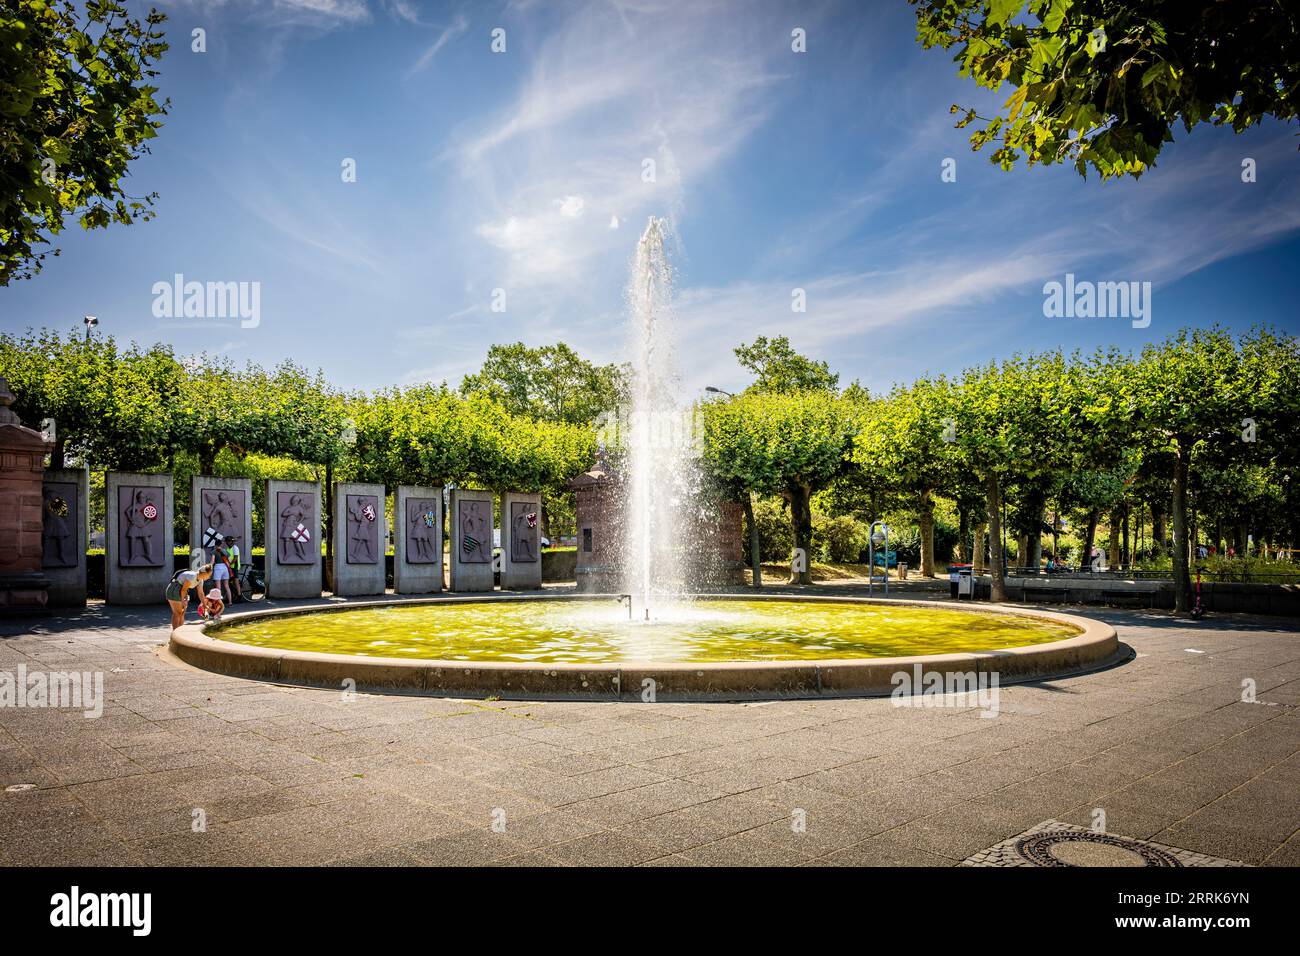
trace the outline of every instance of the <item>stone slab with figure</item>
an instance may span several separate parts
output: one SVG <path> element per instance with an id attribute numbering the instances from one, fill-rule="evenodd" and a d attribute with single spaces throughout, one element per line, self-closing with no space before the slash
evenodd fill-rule
<path id="1" fill-rule="evenodd" d="M 174 506 L 173 477 L 167 474 L 109 473 L 106 477 L 105 594 L 110 604 L 151 604 L 164 602 L 164 592 L 174 573 Z"/>
<path id="2" fill-rule="evenodd" d="M 434 593 L 443 590 L 443 489 L 435 486 L 398 485 L 394 493 L 394 589 L 397 593 L 416 594 Z"/>
<path id="3" fill-rule="evenodd" d="M 541 541 L 541 495 L 535 493 L 531 494 L 508 492 L 501 496 L 500 510 L 503 522 L 501 568 L 501 585 L 504 590 L 536 589 L 542 587 Z"/>
<path id="4" fill-rule="evenodd" d="M 319 598 L 322 588 L 322 572 L 320 506 L 321 492 L 319 483 L 271 479 L 266 482 L 264 528 L 266 594 L 268 598 Z"/>

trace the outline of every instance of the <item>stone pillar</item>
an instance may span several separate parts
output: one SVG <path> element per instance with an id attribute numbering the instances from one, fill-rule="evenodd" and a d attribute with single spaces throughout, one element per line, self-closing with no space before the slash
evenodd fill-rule
<path id="1" fill-rule="evenodd" d="M 321 526 L 320 511 L 321 495 L 319 482 L 273 480 L 266 481 L 266 501 L 264 519 L 265 562 L 267 597 L 287 599 L 317 598 L 321 596 Z"/>
<path id="2" fill-rule="evenodd" d="M 440 592 L 443 588 L 443 491 L 442 487 L 401 485 L 396 488 L 393 523 L 394 555 L 394 589 L 396 593 L 417 594 Z"/>
<path id="3" fill-rule="evenodd" d="M 450 493 L 450 590 L 457 592 L 477 592 L 492 591 L 494 586 L 493 535 L 493 496 L 491 492 L 455 488 Z"/>
<path id="4" fill-rule="evenodd" d="M 173 480 L 170 474 L 110 473 L 106 475 L 105 596 L 109 604 L 133 605 L 165 603 L 165 590 L 174 574 L 174 505 Z"/>
<path id="5" fill-rule="evenodd" d="M 339 482 L 335 484 L 333 505 L 334 525 L 334 595 L 350 596 L 384 594 L 386 588 L 385 559 L 387 539 L 386 500 L 385 486 L 381 484 Z"/>
<path id="6" fill-rule="evenodd" d="M 541 502 L 540 493 L 528 494 L 508 492 L 502 494 L 500 507 L 501 525 L 501 549 L 500 553 L 501 585 L 503 590 L 539 589 L 542 585 L 541 546 L 539 522 Z"/>
<path id="7" fill-rule="evenodd" d="M 239 549 L 241 562 L 246 565 L 251 562 L 253 541 L 252 532 L 252 480 L 247 478 L 221 478 L 206 476 L 192 476 L 190 493 L 190 551 L 201 548 L 205 555 L 205 562 L 211 561 L 217 537 L 233 536 Z"/>
<path id="8" fill-rule="evenodd" d="M 55 607 L 81 607 L 87 603 L 87 560 L 89 517 L 89 478 L 87 469 L 48 470 L 44 474 L 42 493 L 43 497 L 42 568 L 50 582 L 49 603 Z"/>
<path id="9" fill-rule="evenodd" d="M 575 492 L 575 515 L 577 531 L 577 550 L 575 571 L 576 589 L 579 593 L 617 593 L 621 587 L 619 568 L 621 483 L 607 468 L 602 450 L 593 468 L 570 481 L 569 485 Z"/>
<path id="10" fill-rule="evenodd" d="M 43 535 L 42 510 L 43 506 L 42 483 L 45 456 L 49 447 L 40 433 L 24 427 L 9 407 L 15 398 L 4 379 L 0 377 L 0 612 L 40 612 L 47 606 L 49 581 L 42 571 Z"/>

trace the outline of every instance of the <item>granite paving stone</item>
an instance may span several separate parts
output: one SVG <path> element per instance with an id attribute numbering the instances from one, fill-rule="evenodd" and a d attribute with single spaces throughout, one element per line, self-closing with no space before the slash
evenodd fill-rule
<path id="1" fill-rule="evenodd" d="M 1109 621 L 1137 657 L 1093 675 L 1000 687 L 998 713 L 991 719 L 968 707 L 899 707 L 890 698 L 680 703 L 496 700 L 365 693 L 348 698 L 334 689 L 278 685 L 203 672 L 168 657 L 165 608 L 119 608 L 92 601 L 85 610 L 50 618 L 0 621 L 0 670 L 79 667 L 105 672 L 104 714 L 88 720 L 78 711 L 0 707 L 0 865 L 440 865 L 718 865 L 949 866 L 973 859 L 1045 823 L 1088 829 L 1103 809 L 1107 832 L 1174 848 L 1189 860 L 1224 860 L 1267 866 L 1300 866 L 1300 620 L 1216 614 L 1197 623 L 1157 611 L 1066 609 Z M 1241 699 L 1245 677 L 1256 683 L 1255 701 Z"/>

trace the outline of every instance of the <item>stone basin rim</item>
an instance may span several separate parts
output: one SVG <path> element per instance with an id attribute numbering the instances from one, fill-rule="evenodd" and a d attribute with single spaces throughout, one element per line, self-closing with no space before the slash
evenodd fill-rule
<path id="1" fill-rule="evenodd" d="M 489 695 L 518 700 L 641 700 L 645 680 L 654 680 L 656 701 L 741 700 L 891 696 L 897 672 L 997 673 L 1000 685 L 1076 675 L 1114 666 L 1130 656 L 1110 624 L 1076 615 L 997 604 L 958 605 L 935 601 L 831 595 L 705 593 L 688 595 L 693 600 L 748 600 L 900 606 L 1016 616 L 1072 626 L 1080 633 L 1055 641 L 1001 650 L 870 658 L 697 662 L 534 663 L 391 658 L 254 647 L 217 638 L 223 627 L 246 620 L 397 606 L 540 601 L 612 601 L 615 595 L 483 594 L 351 601 L 340 604 L 259 610 L 241 613 L 215 625 L 186 624 L 172 632 L 169 648 L 178 659 L 205 670 L 262 681 L 338 689 L 344 679 L 367 691 L 466 697 Z"/>

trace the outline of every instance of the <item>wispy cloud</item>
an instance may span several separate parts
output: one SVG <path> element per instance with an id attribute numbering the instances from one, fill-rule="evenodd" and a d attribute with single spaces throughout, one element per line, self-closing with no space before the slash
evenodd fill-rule
<path id="1" fill-rule="evenodd" d="M 646 3 L 583 7 L 562 21 L 540 43 L 523 86 L 508 108 L 463 136 L 448 155 L 474 192 L 479 217 L 474 232 L 486 242 L 485 255 L 497 254 L 503 283 L 567 285 L 589 273 L 595 263 L 622 265 L 630 251 L 611 242 L 611 220 L 641 222 L 652 213 L 680 217 L 688 206 L 690 193 L 770 115 L 781 75 L 774 60 L 780 48 L 732 35 L 736 42 L 718 43 L 718 36 L 730 29 L 734 15 L 715 5 Z"/>
<path id="2" fill-rule="evenodd" d="M 458 14 L 450 25 L 443 29 L 434 41 L 425 51 L 408 72 L 408 76 L 414 75 L 429 66 L 444 47 L 450 42 L 465 34 L 469 27 L 469 20 L 462 15 Z"/>
<path id="3" fill-rule="evenodd" d="M 325 24 L 355 24 L 370 21 L 371 13 L 366 0 L 161 0 L 163 5 L 187 8 L 202 14 L 215 15 L 225 13 L 258 17 L 285 26 L 299 25 L 304 23 Z"/>

